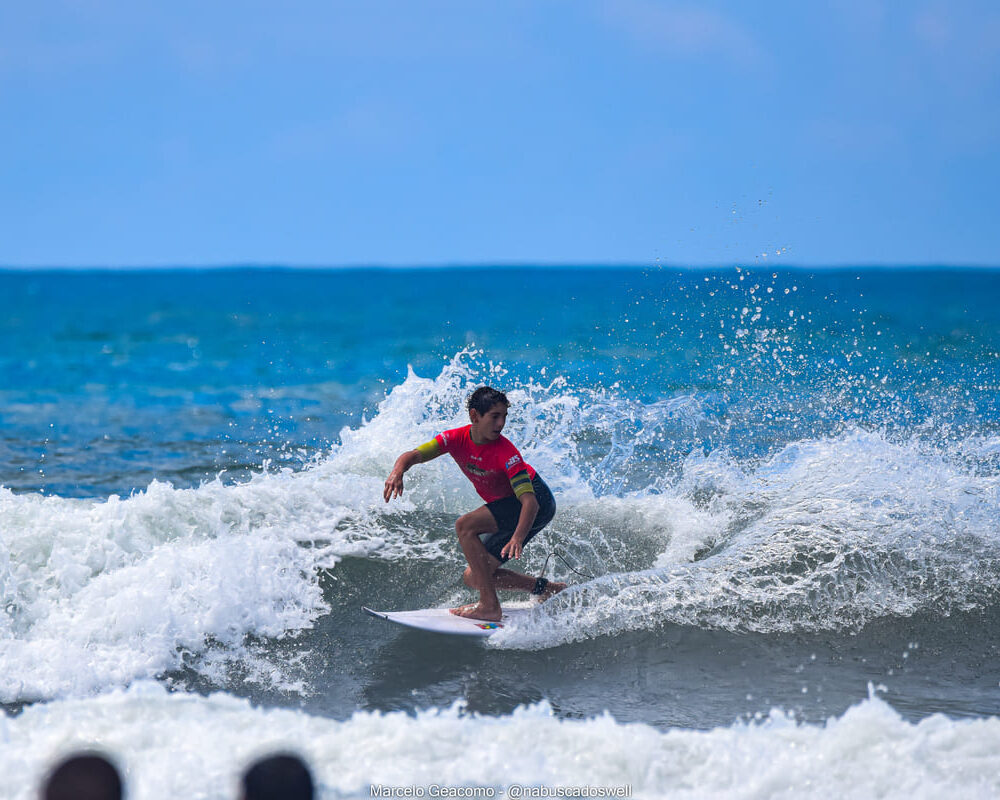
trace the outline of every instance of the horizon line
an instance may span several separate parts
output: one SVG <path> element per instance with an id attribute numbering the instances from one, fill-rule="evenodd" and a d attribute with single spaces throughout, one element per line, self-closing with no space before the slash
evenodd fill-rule
<path id="1" fill-rule="evenodd" d="M 946 270 L 967 271 L 1000 269 L 1000 264 L 974 263 L 947 264 L 930 262 L 922 263 L 889 262 L 869 263 L 793 264 L 772 262 L 695 264 L 663 263 L 646 264 L 627 262 L 533 262 L 527 261 L 485 262 L 453 262 L 417 264 L 360 263 L 352 264 L 303 264 L 267 262 L 244 262 L 196 264 L 60 265 L 34 265 L 0 264 L 0 272 L 117 272 L 224 271 L 413 271 L 422 270 L 445 271 L 498 269 L 513 270 L 584 270 L 588 271 L 609 270 L 636 271 L 642 270 L 697 271 L 776 269 L 795 271 L 873 270 L 900 270 L 917 271 Z"/>

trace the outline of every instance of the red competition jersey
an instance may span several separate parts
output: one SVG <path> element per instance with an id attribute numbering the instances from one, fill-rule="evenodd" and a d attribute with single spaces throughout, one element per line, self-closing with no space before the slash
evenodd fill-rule
<path id="1" fill-rule="evenodd" d="M 524 461 L 516 447 L 502 435 L 497 440 L 478 445 L 471 438 L 471 424 L 463 427 L 445 431 L 435 437 L 434 441 L 437 445 L 440 453 L 449 453 L 474 486 L 480 497 L 487 503 L 513 495 L 519 496 L 525 491 L 532 491 L 530 480 L 535 477 L 536 471 Z M 528 481 L 522 475 L 518 478 L 518 474 L 527 471 Z"/>

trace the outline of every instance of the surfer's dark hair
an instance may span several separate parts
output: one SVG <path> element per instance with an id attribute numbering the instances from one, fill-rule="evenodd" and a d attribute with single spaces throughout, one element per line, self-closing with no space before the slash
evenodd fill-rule
<path id="1" fill-rule="evenodd" d="M 506 396 L 503 392 L 488 386 L 481 386 L 474 391 L 470 396 L 467 403 L 467 407 L 469 411 L 475 410 L 480 414 L 486 414 L 494 405 L 501 404 L 508 407 L 510 404 Z"/>

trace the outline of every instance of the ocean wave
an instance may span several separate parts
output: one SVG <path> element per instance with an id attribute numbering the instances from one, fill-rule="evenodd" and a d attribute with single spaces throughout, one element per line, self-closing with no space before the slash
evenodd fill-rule
<path id="1" fill-rule="evenodd" d="M 532 612 L 531 624 L 505 630 L 490 641 L 498 647 L 538 648 L 672 623 L 763 632 L 855 629 L 876 618 L 925 612 L 935 616 L 993 605 L 1000 589 L 1000 482 L 996 468 L 996 437 L 947 441 L 943 446 L 855 426 L 790 442 L 766 458 L 746 458 L 696 444 L 712 424 L 711 402 L 690 394 L 643 403 L 606 388 L 572 389 L 559 377 L 544 383 L 521 380 L 508 388 L 512 404 L 507 433 L 556 491 L 558 516 L 519 565 L 537 573 L 551 549 L 561 552 L 585 579 L 556 561 L 550 574 L 578 584 Z M 341 441 L 300 471 L 265 469 L 248 481 L 232 484 L 223 477 L 188 490 L 156 482 L 129 497 L 83 501 L 0 490 L 0 585 L 6 602 L 0 618 L 0 700 L 7 703 L 97 692 L 186 666 L 216 674 L 219 647 L 237 660 L 255 661 L 244 640 L 251 636 L 281 639 L 307 629 L 330 608 L 319 578 L 346 556 L 393 561 L 400 568 L 460 573 L 462 563 L 450 531 L 451 520 L 481 502 L 449 459 L 440 459 L 407 473 L 405 496 L 387 505 L 381 495 L 385 476 L 399 452 L 465 420 L 464 399 L 481 381 L 504 381 L 504 369 L 462 350 L 432 379 L 410 373 L 361 425 L 341 431 Z"/>

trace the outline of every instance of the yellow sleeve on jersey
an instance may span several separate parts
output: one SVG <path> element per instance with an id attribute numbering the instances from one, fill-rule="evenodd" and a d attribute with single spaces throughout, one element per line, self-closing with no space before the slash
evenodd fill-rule
<path id="1" fill-rule="evenodd" d="M 530 479 L 527 470 L 521 470 L 514 475 L 510 480 L 515 495 L 518 499 L 524 494 L 530 492 L 535 493 Z"/>
<path id="2" fill-rule="evenodd" d="M 438 457 L 441 453 L 441 449 L 436 437 L 428 442 L 417 447 L 417 450 L 421 455 L 423 463 Z"/>

